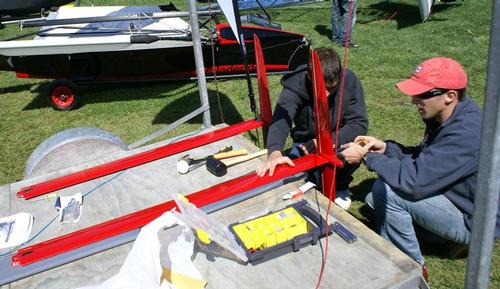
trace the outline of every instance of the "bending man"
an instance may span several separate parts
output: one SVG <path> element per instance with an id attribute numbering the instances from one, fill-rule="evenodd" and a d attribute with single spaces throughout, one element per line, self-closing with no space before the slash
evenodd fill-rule
<path id="1" fill-rule="evenodd" d="M 293 72 L 283 77 L 281 81 L 283 88 L 274 112 L 267 139 L 268 159 L 259 165 L 256 171 L 259 176 L 263 176 L 268 172 L 273 175 L 276 165 L 283 164 L 294 165 L 292 159 L 315 151 L 315 134 L 313 112 L 313 94 L 310 74 L 311 69 L 310 65 L 301 65 Z M 339 145 L 351 142 L 358 136 L 366 133 L 368 122 L 364 99 L 364 93 L 360 81 L 352 71 L 346 69 L 342 103 L 339 134 Z M 336 126 L 341 68 L 340 57 L 333 49 L 325 48 L 318 48 L 317 52 L 321 65 L 329 102 L 329 112 L 331 124 L 332 135 Z M 350 206 L 349 184 L 352 179 L 351 175 L 358 165 L 346 165 L 344 168 L 337 170 L 336 187 L 336 203 L 345 209 Z M 283 151 L 289 133 L 293 140 L 290 157 L 284 156 Z M 310 180 L 318 184 L 318 171 L 310 173 Z M 335 136 L 331 139 L 335 140 Z"/>

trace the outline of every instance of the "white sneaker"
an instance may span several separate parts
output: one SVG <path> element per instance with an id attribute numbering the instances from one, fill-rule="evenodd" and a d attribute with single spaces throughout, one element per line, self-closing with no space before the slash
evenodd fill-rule
<path id="1" fill-rule="evenodd" d="M 336 197 L 334 202 L 343 209 L 345 210 L 349 209 L 349 208 L 351 204 L 350 192 L 349 189 L 344 189 L 346 190 L 337 190 L 336 193 Z"/>

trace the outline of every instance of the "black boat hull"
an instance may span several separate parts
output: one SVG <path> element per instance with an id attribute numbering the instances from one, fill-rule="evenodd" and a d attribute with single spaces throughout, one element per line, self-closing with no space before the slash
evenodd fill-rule
<path id="1" fill-rule="evenodd" d="M 18 77 L 25 78 L 68 79 L 77 83 L 111 81 L 170 79 L 187 79 L 196 77 L 196 68 L 192 46 L 180 47 L 104 52 L 26 56 L 16 56 L 10 57 L 11 64 Z M 255 32 L 260 37 L 268 72 L 285 72 L 291 70 L 307 61 L 309 45 L 303 35 L 283 31 L 257 27 L 244 27 L 247 49 L 249 57 L 249 66 L 250 72 L 255 72 L 255 61 L 253 57 L 253 40 L 249 41 Z M 229 26 L 223 24 L 217 26 L 217 37 L 214 49 L 215 64 L 212 63 L 212 48 L 209 42 L 202 44 L 206 74 L 209 78 L 215 73 L 219 76 L 239 76 L 245 73 L 245 69 L 239 44 L 235 41 Z"/>

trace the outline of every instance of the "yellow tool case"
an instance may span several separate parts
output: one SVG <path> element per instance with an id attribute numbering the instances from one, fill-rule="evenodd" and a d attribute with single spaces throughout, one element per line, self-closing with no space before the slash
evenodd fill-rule
<path id="1" fill-rule="evenodd" d="M 319 239 L 325 236 L 325 220 L 318 212 L 311 208 L 305 200 L 304 200 L 288 206 L 281 210 L 277 211 L 243 222 L 233 224 L 229 226 L 230 231 L 234 234 L 239 245 L 243 247 L 250 263 L 254 265 L 288 253 L 297 251 L 301 248 L 310 245 L 315 245 Z M 333 232 L 333 225 L 328 225 L 328 236 Z"/>

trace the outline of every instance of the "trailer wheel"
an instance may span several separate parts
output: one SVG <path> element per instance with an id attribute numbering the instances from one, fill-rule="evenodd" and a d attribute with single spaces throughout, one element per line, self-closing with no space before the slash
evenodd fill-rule
<path id="1" fill-rule="evenodd" d="M 72 109 L 77 107 L 80 101 L 78 89 L 75 83 L 69 80 L 61 79 L 52 82 L 49 88 L 49 102 L 55 110 L 64 111 L 68 111 Z"/>
<path id="2" fill-rule="evenodd" d="M 127 145 L 117 136 L 107 131 L 98 128 L 88 127 L 78 127 L 64 130 L 51 136 L 44 141 L 33 151 L 28 160 L 24 174 L 25 179 L 53 172 L 94 161 L 98 160 L 116 153 L 122 152 L 127 150 Z"/>

